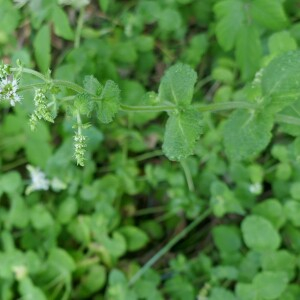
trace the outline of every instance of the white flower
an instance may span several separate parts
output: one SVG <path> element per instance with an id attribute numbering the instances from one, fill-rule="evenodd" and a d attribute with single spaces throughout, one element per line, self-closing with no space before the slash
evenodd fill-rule
<path id="1" fill-rule="evenodd" d="M 7 77 L 0 80 L 0 100 L 8 100 L 12 106 L 15 106 L 16 103 L 21 101 L 21 97 L 17 94 L 18 86 L 18 81 L 12 77 Z"/>
<path id="2" fill-rule="evenodd" d="M 253 194 L 258 195 L 262 193 L 263 188 L 261 183 L 252 183 L 254 184 L 250 184 L 249 189 L 249 191 Z"/>
<path id="3" fill-rule="evenodd" d="M 36 168 L 30 165 L 27 165 L 27 168 L 30 174 L 31 180 L 31 184 L 27 187 L 26 192 L 26 194 L 28 194 L 34 191 L 43 190 L 48 190 L 50 185 L 50 181 L 47 179 L 45 174 L 38 168 Z"/>

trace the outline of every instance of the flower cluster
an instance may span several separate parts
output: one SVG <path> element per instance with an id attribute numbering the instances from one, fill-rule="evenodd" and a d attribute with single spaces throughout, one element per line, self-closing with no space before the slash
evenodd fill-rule
<path id="1" fill-rule="evenodd" d="M 18 80 L 16 79 L 11 75 L 10 76 L 9 66 L 1 63 L 0 68 L 0 101 L 2 100 L 6 100 L 10 102 L 11 106 L 15 106 L 16 103 L 21 101 L 21 97 L 17 94 L 18 88 Z"/>
<path id="2" fill-rule="evenodd" d="M 35 106 L 35 109 L 31 116 L 29 121 L 31 129 L 34 130 L 38 121 L 38 120 L 43 119 L 46 121 L 53 123 L 54 122 L 53 118 L 50 113 L 47 106 L 45 93 L 44 93 L 42 89 L 37 89 L 35 92 L 34 102 Z"/>
<path id="3" fill-rule="evenodd" d="M 86 145 L 86 137 L 82 135 L 80 131 L 77 131 L 74 137 L 74 146 L 75 150 L 74 151 L 74 155 L 78 165 L 83 166 L 84 166 L 85 157 Z"/>
<path id="4" fill-rule="evenodd" d="M 9 65 L 4 64 L 0 64 L 0 79 L 6 78 L 9 75 L 10 71 Z"/>

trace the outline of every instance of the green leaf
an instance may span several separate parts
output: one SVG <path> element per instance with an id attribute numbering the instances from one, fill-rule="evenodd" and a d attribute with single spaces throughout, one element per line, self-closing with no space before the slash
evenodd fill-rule
<path id="1" fill-rule="evenodd" d="M 170 279 L 166 282 L 165 287 L 166 292 L 170 295 L 170 299 L 179 300 L 183 299 L 188 300 L 194 300 L 196 296 L 195 289 L 191 283 L 190 281 L 189 281 L 184 277 L 180 275 L 175 275 L 174 277 Z"/>
<path id="2" fill-rule="evenodd" d="M 49 25 L 45 25 L 40 28 L 35 37 L 33 42 L 33 46 L 36 60 L 39 68 L 43 73 L 47 72 L 50 66 L 51 59 L 50 50 L 51 52 L 50 30 Z"/>
<path id="3" fill-rule="evenodd" d="M 282 32 L 277 32 L 270 36 L 270 37 L 268 41 L 268 47 L 271 54 L 276 55 L 289 51 L 295 50 L 298 48 L 297 43 L 296 41 L 288 31 L 280 31 Z"/>
<path id="4" fill-rule="evenodd" d="M 214 11 L 218 20 L 216 28 L 216 35 L 219 43 L 224 50 L 227 51 L 231 50 L 234 46 L 239 32 L 240 28 L 244 27 L 244 22 L 245 18 L 244 13 L 244 3 L 238 0 L 224 0 L 216 3 L 214 7 Z"/>
<path id="5" fill-rule="evenodd" d="M 288 21 L 284 11 L 284 9 L 281 1 L 267 0 L 254 0 L 251 7 L 251 15 L 255 22 L 268 29 L 275 30 L 280 30 L 288 25 Z"/>
<path id="6" fill-rule="evenodd" d="M 291 279 L 293 278 L 295 274 L 296 264 L 296 257 L 292 254 L 289 252 L 285 250 L 279 250 L 281 251 L 272 252 L 268 252 L 262 255 L 262 259 L 261 259 L 263 271 L 285 271 L 286 273 L 289 277 Z"/>
<path id="7" fill-rule="evenodd" d="M 84 89 L 88 91 L 90 94 L 95 95 L 100 95 L 102 91 L 103 87 L 99 81 L 93 75 L 89 75 L 84 77 L 83 86 L 84 84 Z"/>
<path id="8" fill-rule="evenodd" d="M 102 10 L 105 12 L 108 10 L 109 5 L 110 1 L 108 0 L 99 0 L 99 4 Z"/>
<path id="9" fill-rule="evenodd" d="M 165 33 L 174 32 L 180 29 L 182 25 L 182 18 L 180 13 L 176 10 L 172 8 L 167 8 L 163 10 L 159 13 L 158 24 L 159 30 Z"/>
<path id="10" fill-rule="evenodd" d="M 211 293 L 208 299 L 209 300 L 236 300 L 236 297 L 229 291 L 221 287 L 214 287 L 211 291 Z"/>
<path id="11" fill-rule="evenodd" d="M 24 277 L 19 283 L 19 290 L 23 300 L 45 300 L 47 299 L 45 295 L 40 288 L 39 288 L 35 286 L 34 285 L 29 277 Z"/>
<path id="12" fill-rule="evenodd" d="M 201 114 L 195 110 L 191 109 L 187 109 L 181 112 L 175 113 L 171 113 L 166 125 L 163 144 L 162 146 L 164 154 L 171 160 L 180 161 L 193 154 L 196 143 L 202 131 L 202 127 Z"/>
<path id="13" fill-rule="evenodd" d="M 300 202 L 298 201 L 290 200 L 285 203 L 284 208 L 285 214 L 288 220 L 296 227 L 300 227 Z"/>
<path id="14" fill-rule="evenodd" d="M 67 229 L 68 231 L 75 240 L 84 245 L 88 245 L 90 242 L 91 238 L 91 234 L 89 226 L 90 221 L 89 217 L 81 215 L 69 223 Z"/>
<path id="15" fill-rule="evenodd" d="M 44 229 L 44 228 L 53 226 L 54 222 L 52 216 L 43 204 L 36 204 L 35 206 L 31 208 L 30 213 L 30 217 L 32 224 L 34 228 L 39 230 Z"/>
<path id="16" fill-rule="evenodd" d="M 256 275 L 253 281 L 253 286 L 254 290 L 256 290 L 258 295 L 263 299 L 268 300 L 278 299 L 286 288 L 287 287 L 288 279 L 287 275 L 283 272 L 272 272 L 266 271 Z"/>
<path id="17" fill-rule="evenodd" d="M 187 49 L 184 50 L 182 57 L 184 61 L 194 67 L 196 67 L 200 62 L 205 52 L 207 51 L 209 44 L 207 35 L 202 33 L 203 34 L 198 34 L 193 36 L 190 41 Z"/>
<path id="18" fill-rule="evenodd" d="M 225 279 L 234 281 L 237 280 L 238 276 L 238 270 L 235 268 L 236 267 L 219 265 L 213 268 L 212 267 L 211 274 L 212 280 L 221 280 Z"/>
<path id="19" fill-rule="evenodd" d="M 259 68 L 260 64 L 260 61 L 262 53 L 262 49 L 259 36 L 258 31 L 254 26 L 243 26 L 239 31 L 237 36 L 236 47 L 236 51 L 235 53 L 238 65 L 240 66 L 242 75 L 242 79 L 245 80 L 252 78 Z"/>
<path id="20" fill-rule="evenodd" d="M 61 224 L 68 224 L 76 215 L 78 208 L 77 202 L 75 198 L 70 197 L 66 199 L 59 204 L 57 214 L 57 220 L 59 220 Z"/>
<path id="21" fill-rule="evenodd" d="M 136 49 L 134 44 L 133 41 L 127 40 L 129 41 L 119 42 L 113 49 L 113 56 L 115 60 L 121 63 L 128 64 L 132 64 L 136 61 L 138 57 Z"/>
<path id="22" fill-rule="evenodd" d="M 263 150 L 264 150 L 270 141 L 271 137 L 271 130 L 273 126 L 273 117 L 268 111 L 264 112 L 257 112 L 245 110 L 237 110 L 231 114 L 224 127 L 224 141 L 226 154 L 232 161 L 250 159 L 256 156 Z"/>
<path id="23" fill-rule="evenodd" d="M 88 273 L 84 276 L 83 276 L 80 284 L 78 288 L 78 293 L 80 298 L 86 298 L 90 296 L 94 293 L 100 290 L 104 286 L 106 279 L 106 272 L 105 268 L 101 265 L 94 265 L 89 268 Z"/>
<path id="24" fill-rule="evenodd" d="M 105 235 L 105 236 L 98 240 L 103 244 L 104 249 L 103 251 L 104 255 L 108 257 L 113 256 L 111 257 L 116 258 L 120 257 L 125 254 L 127 245 L 126 242 L 128 242 L 126 238 L 122 233 L 123 232 L 116 232 L 116 231 L 112 234 L 112 238 L 109 237 Z"/>
<path id="25" fill-rule="evenodd" d="M 300 51 L 291 51 L 283 54 L 277 57 L 264 69 L 262 77 L 262 91 L 264 98 L 265 103 L 269 104 L 273 111 L 279 111 L 286 106 L 291 104 L 296 101 L 300 99 L 300 75 L 299 71 L 300 65 Z"/>
<path id="26" fill-rule="evenodd" d="M 239 250 L 241 246 L 241 239 L 240 234 L 237 228 L 232 226 L 224 225 L 220 225 L 213 228 L 212 234 L 214 242 L 219 250 L 219 251 L 224 252 L 235 252 Z"/>
<path id="27" fill-rule="evenodd" d="M 138 4 L 137 8 L 137 12 L 142 21 L 147 24 L 155 22 L 158 18 L 161 10 L 160 3 L 159 3 L 156 1 L 151 0 L 149 1 L 139 1 Z"/>
<path id="28" fill-rule="evenodd" d="M 56 5 L 53 9 L 52 15 L 52 19 L 54 27 L 54 31 L 56 35 L 63 38 L 67 40 L 73 40 L 74 36 L 74 33 L 70 25 L 67 14 L 65 13 L 63 9 Z"/>
<path id="29" fill-rule="evenodd" d="M 27 206 L 26 203 L 23 198 L 17 195 L 14 195 L 11 200 L 12 200 L 11 209 L 10 207 L 9 216 L 9 223 L 18 228 L 25 228 L 27 225 L 29 221 L 29 211 Z"/>
<path id="30" fill-rule="evenodd" d="M 239 201 L 234 194 L 227 186 L 227 185 L 222 182 L 218 181 L 214 181 L 211 185 L 210 189 L 211 193 L 210 204 L 213 210 L 213 212 L 217 217 L 221 217 L 225 215 L 227 213 L 235 213 L 243 215 L 245 212 Z"/>
<path id="31" fill-rule="evenodd" d="M 127 250 L 130 251 L 135 251 L 139 250 L 145 246 L 148 243 L 149 239 L 145 232 L 138 228 L 139 227 L 129 226 L 124 226 L 119 229 L 119 232 L 125 237 L 127 244 Z"/>
<path id="32" fill-rule="evenodd" d="M 23 184 L 22 179 L 19 173 L 15 171 L 11 171 L 4 174 L 0 177 L 0 185 L 3 191 L 9 194 L 14 194 L 22 191 L 23 187 Z"/>
<path id="33" fill-rule="evenodd" d="M 89 95 L 87 94 L 78 94 L 75 98 L 74 103 L 74 107 L 76 111 L 77 113 L 77 110 L 80 114 L 84 115 L 88 115 L 92 112 L 94 104 Z"/>
<path id="34" fill-rule="evenodd" d="M 112 121 L 119 109 L 120 103 L 119 104 L 120 98 L 120 91 L 118 85 L 114 82 L 110 80 L 108 80 L 105 85 L 101 94 L 99 98 L 96 99 L 96 100 L 98 107 L 97 115 L 99 119 L 102 123 L 109 123 Z"/>
<path id="35" fill-rule="evenodd" d="M 72 272 L 76 269 L 76 265 L 73 259 L 67 251 L 63 249 L 59 248 L 52 248 L 49 254 L 48 260 L 48 264 L 54 267 L 62 276 L 66 276 L 68 274 Z"/>
<path id="36" fill-rule="evenodd" d="M 282 227 L 286 220 L 282 204 L 277 200 L 275 199 L 268 199 L 259 203 L 253 208 L 252 213 L 259 215 L 267 219 L 272 223 L 274 227 L 278 229 L 278 228 Z"/>
<path id="37" fill-rule="evenodd" d="M 276 250 L 279 246 L 281 242 L 281 238 L 277 231 L 274 228 L 270 222 L 264 218 L 259 216 L 250 215 L 245 218 L 242 223 L 241 228 L 243 234 L 243 238 L 246 244 L 249 248 L 254 250 L 261 251 Z"/>
<path id="38" fill-rule="evenodd" d="M 161 101 L 172 102 L 178 106 L 186 106 L 191 103 L 193 95 L 194 87 L 197 79 L 197 75 L 195 71 L 189 66 L 181 63 L 178 63 L 167 70 L 162 79 L 159 88 L 159 98 Z"/>
<path id="39" fill-rule="evenodd" d="M 253 288 L 252 284 L 250 284 L 238 283 L 236 286 L 236 294 L 239 300 L 264 300 L 258 297 L 258 291 Z"/>
<path id="40" fill-rule="evenodd" d="M 45 123 L 40 123 L 34 132 L 30 129 L 29 125 L 25 127 L 26 131 L 26 137 L 25 150 L 28 161 L 33 165 L 38 166 L 42 168 L 46 168 L 47 161 L 50 157 L 52 153 L 51 140 L 49 129 Z"/>
<path id="41" fill-rule="evenodd" d="M 18 9 L 14 6 L 14 3 L 9 0 L 1 0 L 0 3 L 1 8 L 0 13 L 0 26 L 1 30 L 0 31 L 2 31 L 8 34 L 15 32 L 13 31 L 17 28 L 19 21 L 20 17 L 20 13 Z"/>

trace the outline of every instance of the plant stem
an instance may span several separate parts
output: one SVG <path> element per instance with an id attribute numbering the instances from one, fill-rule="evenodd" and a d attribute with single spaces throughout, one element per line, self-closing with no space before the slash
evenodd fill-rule
<path id="1" fill-rule="evenodd" d="M 254 109 L 258 106 L 255 104 L 244 101 L 230 101 L 232 102 L 227 102 L 215 103 L 204 105 L 195 105 L 195 108 L 199 110 L 197 111 L 204 112 L 211 112 L 223 110 L 239 109 Z"/>
<path id="2" fill-rule="evenodd" d="M 204 213 L 200 215 L 186 227 L 177 235 L 172 239 L 160 250 L 135 274 L 130 280 L 129 282 L 129 286 L 131 286 L 143 276 L 148 270 L 150 268 L 163 256 L 177 243 L 196 227 L 197 225 L 207 217 L 208 217 L 210 213 L 210 209 L 209 209 L 204 212 Z"/>
<path id="3" fill-rule="evenodd" d="M 48 82 L 48 78 L 41 73 L 37 71 L 27 68 L 22 68 L 22 72 L 28 74 L 32 75 L 39 78 L 44 81 L 47 82 Z M 11 68 L 11 71 L 14 72 L 18 72 L 21 70 L 18 68 Z"/>
<path id="4" fill-rule="evenodd" d="M 81 33 L 84 21 L 84 17 L 85 9 L 83 5 L 80 10 L 77 25 L 75 34 L 74 47 L 74 48 L 78 48 L 80 45 L 80 43 Z"/>
<path id="5" fill-rule="evenodd" d="M 188 188 L 190 192 L 193 192 L 195 190 L 193 180 L 189 167 L 186 162 L 187 161 L 182 161 L 180 162 L 185 175 Z"/>
<path id="6" fill-rule="evenodd" d="M 77 84 L 69 81 L 63 80 L 54 80 L 52 81 L 53 85 L 60 87 L 64 87 L 74 91 L 78 93 L 88 93 L 84 88 Z"/>
<path id="7" fill-rule="evenodd" d="M 121 110 L 131 112 L 142 112 L 140 113 L 147 112 L 158 112 L 167 111 L 171 111 L 176 109 L 176 106 L 172 105 L 160 106 L 135 106 L 120 104 Z"/>
<path id="8" fill-rule="evenodd" d="M 22 86 L 18 88 L 18 91 L 23 91 L 30 90 L 34 89 L 38 87 L 42 87 L 46 84 L 44 83 L 37 83 L 33 84 L 30 84 Z"/>
<path id="9" fill-rule="evenodd" d="M 300 118 L 298 118 L 294 117 L 281 114 L 277 114 L 275 117 L 275 121 L 280 123 L 284 123 L 289 124 L 296 125 L 300 126 Z"/>
<path id="10" fill-rule="evenodd" d="M 163 155 L 163 151 L 161 150 L 153 150 L 155 151 L 145 153 L 137 156 L 135 157 L 134 158 L 135 161 L 141 161 L 145 160 L 159 156 L 162 156 Z"/>
<path id="11" fill-rule="evenodd" d="M 201 105 L 197 104 L 193 107 L 201 112 L 211 112 L 223 110 L 242 109 L 255 109 L 258 105 L 244 101 L 230 101 L 232 102 L 216 103 Z M 63 80 L 51 80 L 42 74 L 36 71 L 27 68 L 23 68 L 22 71 L 23 73 L 30 74 L 37 77 L 41 79 L 47 83 L 51 83 L 55 86 L 60 87 L 64 87 L 74 91 L 78 93 L 89 93 L 84 88 L 77 84 L 69 81 Z M 173 111 L 178 108 L 174 105 L 148 106 L 133 106 L 124 104 L 120 104 L 120 108 L 124 111 L 141 113 L 146 112 L 152 112 Z M 43 85 L 40 83 L 32 84 L 25 86 L 19 88 L 20 91 L 29 89 L 33 87 Z M 12 68 L 11 71 L 19 71 L 19 68 Z"/>

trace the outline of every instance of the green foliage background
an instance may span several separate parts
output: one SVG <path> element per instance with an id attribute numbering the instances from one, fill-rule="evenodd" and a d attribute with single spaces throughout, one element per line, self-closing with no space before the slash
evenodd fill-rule
<path id="1" fill-rule="evenodd" d="M 188 300 L 300 300 L 300 164 L 299 114 L 300 98 L 300 18 L 299 1 L 293 0 L 101 0 L 97 1 L 79 0 L 28 0 L 20 1 L 0 0 L 0 53 L 3 61 L 14 66 L 19 58 L 24 66 L 46 73 L 50 67 L 52 78 L 77 82 L 97 98 L 98 114 L 93 114 L 87 95 L 77 97 L 74 104 L 90 125 L 85 131 L 87 138 L 87 159 L 84 167 L 77 167 L 73 157 L 74 117 L 68 104 L 72 94 L 67 88 L 52 92 L 60 109 L 53 125 L 41 121 L 32 133 L 28 120 L 33 108 L 33 91 L 22 91 L 23 101 L 13 109 L 0 101 L 0 299 L 51 300 L 83 299 L 96 300 L 157 300 L 161 299 Z M 52 183 L 50 191 L 25 192 L 30 180 L 26 164 L 42 169 Z M 119 111 L 119 104 L 130 106 L 154 107 L 152 112 Z M 155 110 L 156 105 L 167 103 L 177 109 L 165 113 Z M 20 84 L 37 84 L 35 77 L 24 75 Z M 235 109 L 218 111 L 219 107 Z"/>

